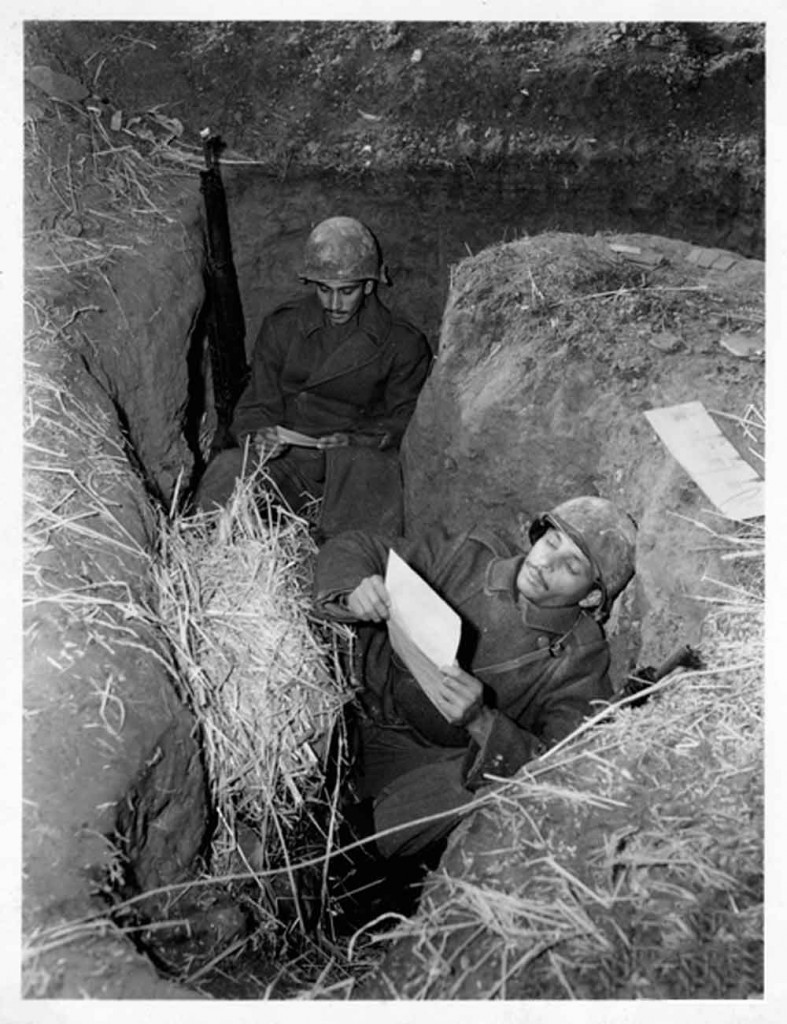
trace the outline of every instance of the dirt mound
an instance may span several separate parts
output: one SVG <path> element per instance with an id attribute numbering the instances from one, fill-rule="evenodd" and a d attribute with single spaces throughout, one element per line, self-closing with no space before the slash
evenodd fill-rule
<path id="1" fill-rule="evenodd" d="M 631 638 L 632 655 L 640 632 L 647 661 L 660 659 L 681 642 L 698 643 L 704 609 L 696 600 L 697 584 L 714 564 L 705 537 L 685 520 L 699 517 L 708 500 L 662 445 L 643 414 L 646 410 L 696 400 L 723 416 L 718 420 L 725 431 L 753 405 L 763 410 L 763 357 L 739 358 L 719 343 L 730 334 L 761 335 L 764 321 L 763 264 L 653 236 L 578 236 L 551 234 L 494 247 L 456 267 L 443 323 L 439 356 L 404 440 L 407 531 L 412 534 L 441 519 L 460 529 L 484 521 L 523 537 L 531 517 L 577 493 L 601 493 L 628 508 L 640 524 L 637 588 L 629 588 L 617 629 Z M 636 250 L 626 256 L 611 250 L 610 244 Z"/>

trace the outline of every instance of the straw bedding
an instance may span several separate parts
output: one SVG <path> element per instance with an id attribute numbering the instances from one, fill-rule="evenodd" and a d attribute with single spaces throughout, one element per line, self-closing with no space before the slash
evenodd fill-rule
<path id="1" fill-rule="evenodd" d="M 229 508 L 216 512 L 174 516 L 162 525 L 159 556 L 155 572 L 161 620 L 174 650 L 178 684 L 201 727 L 211 788 L 220 822 L 213 848 L 213 870 L 221 871 L 230 865 L 238 821 L 252 828 L 263 851 L 278 837 L 279 842 L 295 823 L 304 804 L 319 791 L 324 775 L 327 740 L 352 689 L 342 665 L 351 636 L 348 628 L 318 623 L 309 617 L 311 568 L 316 550 L 306 521 L 281 510 L 259 509 L 254 496 L 257 478 L 240 485 Z"/>

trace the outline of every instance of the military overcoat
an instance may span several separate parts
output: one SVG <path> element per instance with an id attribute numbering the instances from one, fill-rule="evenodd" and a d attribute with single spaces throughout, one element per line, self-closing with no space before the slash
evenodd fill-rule
<path id="1" fill-rule="evenodd" d="M 250 379 L 235 409 L 232 428 L 238 442 L 266 426 L 280 425 L 314 436 L 340 432 L 360 434 L 378 441 L 382 447 L 397 447 L 411 416 L 431 363 L 431 353 L 424 335 L 406 320 L 395 316 L 374 294 L 366 296 L 358 315 L 348 325 L 334 326 L 327 324 L 318 297 L 314 295 L 282 304 L 264 319 L 254 346 Z"/>
<path id="2" fill-rule="evenodd" d="M 484 701 L 493 711 L 494 723 L 481 749 L 465 729 L 448 724 L 391 648 L 385 625 L 365 625 L 359 628 L 357 665 L 366 715 L 378 730 L 387 730 L 386 755 L 366 770 L 366 794 L 373 796 L 398 776 L 431 763 L 451 761 L 457 784 L 471 791 L 483 783 L 486 772 L 505 777 L 561 739 L 614 695 L 608 674 L 609 648 L 601 626 L 580 606 L 540 609 L 517 593 L 516 579 L 525 554 L 509 541 L 481 529 L 453 536 L 437 528 L 418 541 L 399 539 L 390 544 L 459 614 L 463 623 L 458 663 L 485 685 Z M 315 578 L 315 605 L 322 614 L 338 619 L 352 620 L 343 604 L 345 598 L 367 575 L 384 574 L 389 544 L 365 533 L 352 532 L 329 541 L 319 554 Z M 452 756 L 464 749 L 464 758 Z"/>

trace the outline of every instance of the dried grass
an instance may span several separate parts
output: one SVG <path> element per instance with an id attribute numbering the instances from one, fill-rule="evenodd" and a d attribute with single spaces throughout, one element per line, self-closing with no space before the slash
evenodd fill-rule
<path id="1" fill-rule="evenodd" d="M 88 557 L 97 550 L 144 561 L 149 557 L 142 541 L 128 530 L 116 513 L 119 493 L 128 487 L 130 470 L 126 453 L 114 433 L 109 415 L 96 407 L 89 408 L 66 391 L 43 366 L 28 360 L 25 366 L 24 451 L 24 534 L 26 586 L 25 606 L 47 601 L 80 606 L 110 604 L 118 606 L 122 618 L 136 617 L 130 585 L 123 579 L 104 578 L 95 584 L 83 575 L 77 586 L 72 580 L 64 585 L 42 581 L 39 562 L 54 543 L 83 550 Z M 82 456 L 77 463 L 73 457 L 76 450 Z"/>
<path id="2" fill-rule="evenodd" d="M 180 692 L 199 723 L 214 800 L 222 823 L 213 845 L 213 870 L 223 874 L 236 861 L 236 824 L 241 821 L 259 836 L 256 868 L 267 866 L 272 849 L 286 853 L 288 833 L 296 826 L 305 804 L 316 797 L 324 780 L 325 744 L 353 690 L 342 665 L 352 635 L 346 627 L 320 624 L 310 618 L 310 573 L 316 549 L 305 520 L 271 506 L 270 499 L 260 499 L 260 480 L 254 476 L 239 486 L 228 509 L 174 516 L 161 524 L 158 556 L 153 570 L 160 623 L 172 647 Z"/>
<path id="3" fill-rule="evenodd" d="M 178 224 L 170 196 L 179 176 L 195 177 L 197 150 L 180 143 L 181 124 L 155 108 L 130 118 L 124 114 L 116 124 L 100 106 L 56 102 L 56 117 L 25 121 L 25 282 L 39 303 L 49 294 L 55 306 L 61 303 L 65 280 L 83 292 L 91 276 L 103 276 L 124 255 L 135 252 L 155 224 Z"/>
<path id="4" fill-rule="evenodd" d="M 147 110 L 131 118 L 121 113 L 116 124 L 99 105 L 89 104 L 84 106 L 58 100 L 56 123 L 45 125 L 46 137 L 42 137 L 42 128 L 33 120 L 27 120 L 25 153 L 30 179 L 43 171 L 49 192 L 60 202 L 63 215 L 75 215 L 84 211 L 82 195 L 87 184 L 101 184 L 109 193 L 110 200 L 117 210 L 127 215 L 154 214 L 170 222 L 175 220 L 158 201 L 163 194 L 163 185 L 172 175 L 172 168 L 161 161 L 174 157 L 185 160 L 198 151 L 179 143 L 183 128 L 177 119 L 165 116 L 159 107 Z M 79 146 L 76 153 L 72 144 L 74 128 L 78 131 Z"/>

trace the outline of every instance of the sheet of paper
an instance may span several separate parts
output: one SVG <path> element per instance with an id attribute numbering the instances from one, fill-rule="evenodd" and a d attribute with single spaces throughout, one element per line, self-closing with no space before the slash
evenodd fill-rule
<path id="1" fill-rule="evenodd" d="M 305 447 L 316 448 L 319 444 L 319 439 L 301 433 L 278 425 L 277 432 L 279 439 L 282 443 L 300 447 Z"/>
<path id="2" fill-rule="evenodd" d="M 385 582 L 391 602 L 391 613 L 388 622 L 389 637 L 394 650 L 405 663 L 428 697 L 439 707 L 435 699 L 435 691 L 442 679 L 439 666 L 455 664 L 461 632 L 461 618 L 395 551 L 389 551 Z"/>
<path id="3" fill-rule="evenodd" d="M 722 433 L 701 402 L 697 401 L 646 411 L 645 415 L 662 441 L 674 457 L 721 512 L 735 520 L 743 520 L 764 515 L 764 482 L 754 468 L 739 455 L 735 448 Z"/>

